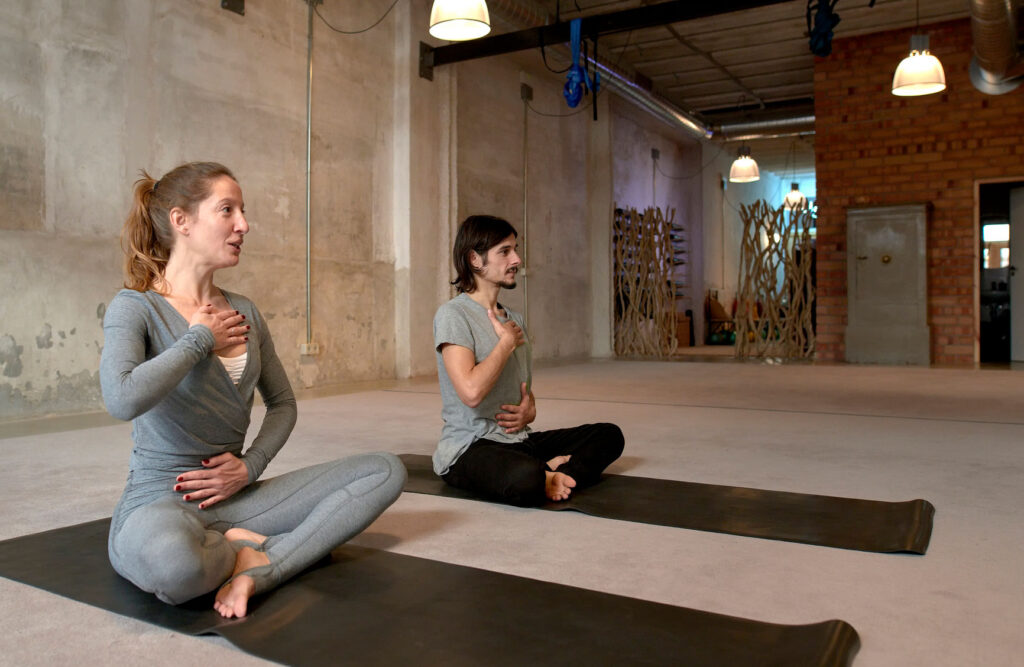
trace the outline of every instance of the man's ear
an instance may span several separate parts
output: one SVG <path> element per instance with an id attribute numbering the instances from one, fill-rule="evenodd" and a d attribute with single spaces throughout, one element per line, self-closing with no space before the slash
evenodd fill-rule
<path id="1" fill-rule="evenodd" d="M 473 270 L 480 271 L 483 267 L 483 258 L 474 250 L 470 250 L 468 256 L 470 264 Z"/>
<path id="2" fill-rule="evenodd" d="M 180 207 L 174 207 L 169 211 L 168 215 L 171 226 L 173 230 L 187 237 L 189 233 L 189 215 Z"/>

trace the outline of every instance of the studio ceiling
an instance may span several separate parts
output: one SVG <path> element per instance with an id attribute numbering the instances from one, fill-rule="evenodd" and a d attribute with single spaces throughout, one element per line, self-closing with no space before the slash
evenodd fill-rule
<path id="1" fill-rule="evenodd" d="M 813 114 L 813 79 L 814 57 L 809 49 L 806 18 L 807 1 L 795 0 L 732 13 L 605 36 L 600 39 L 601 51 L 611 60 L 650 79 L 654 91 L 680 108 L 714 124 L 800 114 Z M 914 26 L 916 0 L 877 0 L 873 9 L 868 0 L 839 0 L 834 10 L 841 18 L 834 35 L 839 38 Z M 548 11 L 554 14 L 559 3 L 562 20 L 597 14 L 606 14 L 657 3 L 650 0 L 544 0 Z M 969 17 L 968 0 L 925 0 L 919 4 L 921 24 Z"/>
<path id="2" fill-rule="evenodd" d="M 653 92 L 711 126 L 738 124 L 813 115 L 813 85 L 814 55 L 810 52 L 806 18 L 807 0 L 794 0 L 726 14 L 602 36 L 599 42 L 601 56 L 627 71 L 648 78 Z M 835 39 L 914 26 L 917 0 L 877 0 L 872 8 L 868 0 L 839 0 L 833 9 L 842 19 L 835 29 Z M 542 0 L 539 5 L 553 18 L 557 13 L 562 20 L 616 12 L 659 3 L 648 0 Z M 790 139 L 766 143 L 763 149 L 775 151 L 775 158 L 762 153 L 765 159 L 782 159 L 789 170 L 795 160 L 801 162 L 801 168 L 813 170 L 813 138 L 796 143 Z M 921 24 L 969 17 L 968 0 L 924 0 L 919 7 Z"/>

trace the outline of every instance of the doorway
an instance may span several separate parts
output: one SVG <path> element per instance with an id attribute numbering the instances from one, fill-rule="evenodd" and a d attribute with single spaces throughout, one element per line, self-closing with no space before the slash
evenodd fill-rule
<path id="1" fill-rule="evenodd" d="M 845 334 L 846 361 L 858 363 L 908 364 L 928 365 L 930 359 L 930 329 L 927 320 L 926 204 L 847 208 L 848 323 Z"/>
<path id="2" fill-rule="evenodd" d="M 1024 181 L 979 184 L 978 204 L 980 229 L 979 308 L 979 360 L 983 363 L 1007 364 L 1016 361 L 1024 361 Z"/>

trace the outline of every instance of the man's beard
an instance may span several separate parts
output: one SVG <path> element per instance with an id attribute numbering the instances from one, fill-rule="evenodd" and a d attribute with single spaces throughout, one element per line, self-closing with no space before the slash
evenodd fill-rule
<path id="1" fill-rule="evenodd" d="M 504 280 L 498 282 L 499 286 L 504 289 L 514 289 L 516 286 L 516 277 L 519 270 L 514 270 L 506 273 L 506 277 L 511 273 L 511 279 L 507 278 Z"/>

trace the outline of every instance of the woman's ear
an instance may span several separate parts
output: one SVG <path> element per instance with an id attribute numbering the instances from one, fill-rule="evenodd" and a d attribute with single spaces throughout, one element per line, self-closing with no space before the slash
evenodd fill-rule
<path id="1" fill-rule="evenodd" d="M 189 236 L 189 215 L 180 207 L 174 207 L 169 212 L 168 216 L 173 230 L 185 236 Z"/>

